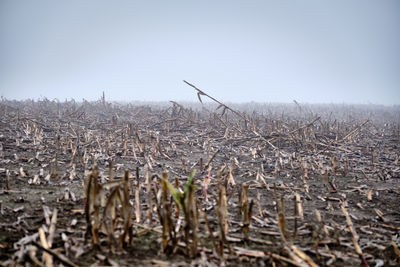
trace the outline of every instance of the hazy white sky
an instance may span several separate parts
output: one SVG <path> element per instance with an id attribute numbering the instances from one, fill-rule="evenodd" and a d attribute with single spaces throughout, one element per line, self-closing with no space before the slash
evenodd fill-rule
<path id="1" fill-rule="evenodd" d="M 68 98 L 93 100 L 98 99 L 104 90 L 108 99 L 117 100 L 197 100 L 194 90 L 181 81 L 185 79 L 219 99 L 226 101 L 290 102 L 294 99 L 301 102 L 400 104 L 400 1 L 390 0 L 278 1 L 216 1 L 169 1 L 73 0 L 63 1 L 47 0 L 0 0 L 0 95 L 12 99 L 38 98 L 42 97 L 63 99 Z"/>

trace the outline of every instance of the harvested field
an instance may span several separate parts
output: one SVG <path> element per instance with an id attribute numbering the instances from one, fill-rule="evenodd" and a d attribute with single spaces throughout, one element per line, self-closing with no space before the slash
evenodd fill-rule
<path id="1" fill-rule="evenodd" d="M 240 105 L 180 104 L 175 102 L 160 104 L 122 104 L 106 102 L 104 97 L 98 102 L 52 101 L 9 101 L 3 99 L 0 103 L 0 266 L 179 266 L 250 265 L 275 266 L 398 266 L 400 262 L 400 107 L 335 105 L 269 104 Z M 202 91 L 198 91 L 199 100 L 208 96 Z"/>

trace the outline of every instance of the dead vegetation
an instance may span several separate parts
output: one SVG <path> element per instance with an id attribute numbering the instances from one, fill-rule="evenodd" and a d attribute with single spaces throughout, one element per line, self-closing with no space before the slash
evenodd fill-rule
<path id="1" fill-rule="evenodd" d="M 173 102 L 163 106 L 108 103 L 104 96 L 98 102 L 52 101 L 48 100 L 15 102 L 2 99 L 0 103 L 0 182 L 0 262 L 2 266 L 58 266 L 195 265 L 202 266 L 227 265 L 310 266 L 396 266 L 400 263 L 399 240 L 400 224 L 400 175 L 399 158 L 400 144 L 399 107 L 328 105 L 303 105 L 296 102 L 292 105 L 255 104 L 250 106 L 226 105 L 189 83 L 197 90 L 199 101 L 206 97 L 219 103 L 217 107 L 210 103 L 185 105 Z"/>

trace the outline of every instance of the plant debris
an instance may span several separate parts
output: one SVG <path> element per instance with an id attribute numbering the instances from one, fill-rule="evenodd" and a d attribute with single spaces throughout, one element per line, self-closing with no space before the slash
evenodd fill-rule
<path id="1" fill-rule="evenodd" d="M 111 103 L 106 101 L 104 94 L 98 102 L 48 100 L 0 101 L 0 266 L 116 266 L 139 265 L 180 266 L 189 265 L 208 266 L 231 265 L 304 266 L 397 266 L 400 262 L 400 165 L 400 107 L 334 105 L 272 104 L 226 105 L 190 83 L 185 82 L 196 90 L 200 103 Z"/>

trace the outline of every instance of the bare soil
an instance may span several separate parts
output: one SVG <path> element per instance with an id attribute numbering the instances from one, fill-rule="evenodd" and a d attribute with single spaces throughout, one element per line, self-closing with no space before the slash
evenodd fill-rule
<path id="1" fill-rule="evenodd" d="M 0 101 L 0 264 L 6 266 L 35 266 L 34 259 L 45 265 L 45 257 L 40 240 L 36 235 L 41 227 L 48 238 L 52 214 L 57 210 L 56 228 L 50 249 L 79 266 L 140 266 L 157 265 L 161 266 L 212 265 L 308 266 L 398 266 L 400 262 L 400 162 L 400 107 L 350 106 L 275 105 L 233 106 L 243 117 L 238 116 L 228 110 L 223 114 L 210 104 L 200 107 L 194 104 L 190 106 L 174 103 L 159 105 L 141 105 L 100 102 L 45 101 Z M 188 257 L 181 229 L 176 233 L 181 241 L 172 253 L 162 249 L 162 228 L 155 209 L 155 197 L 151 191 L 152 204 L 148 203 L 149 195 L 146 183 L 146 175 L 155 182 L 165 171 L 171 184 L 178 180 L 182 190 L 192 169 L 195 169 L 196 197 L 205 213 L 216 242 L 222 242 L 223 256 L 215 252 L 204 219 L 199 218 L 198 237 L 198 254 L 194 257 Z M 105 233 L 100 233 L 101 245 L 96 249 L 86 235 L 84 180 L 92 171 L 94 166 L 98 166 L 100 173 L 99 184 L 122 180 L 125 169 L 130 173 L 133 232 L 133 245 L 113 252 Z M 218 233 L 218 184 L 226 185 L 228 226 L 227 240 L 220 240 Z M 244 233 L 242 206 L 239 200 L 243 186 L 248 187 L 248 198 L 253 204 L 248 238 Z M 53 255 L 52 262 L 56 267 L 69 265 Z M 179 218 L 173 218 L 174 225 L 185 224 L 181 213 Z M 310 260 L 296 255 L 296 248 L 305 253 Z M 136 217 L 136 201 L 140 203 L 140 219 Z M 279 214 L 283 215 L 284 227 L 279 222 Z M 169 198 L 171 208 L 177 205 Z M 147 216 L 150 204 L 152 217 Z M 343 208 L 349 215 L 347 220 Z M 358 243 L 362 253 L 356 249 Z M 296 193 L 301 199 L 296 201 Z"/>

